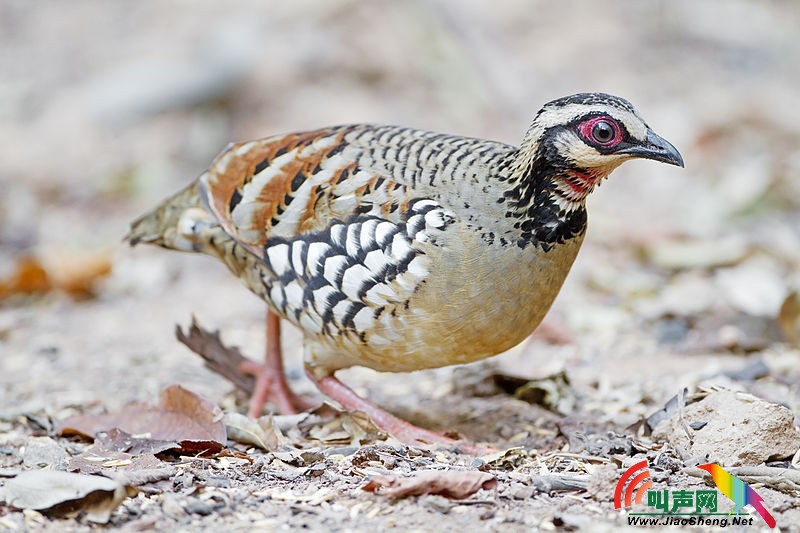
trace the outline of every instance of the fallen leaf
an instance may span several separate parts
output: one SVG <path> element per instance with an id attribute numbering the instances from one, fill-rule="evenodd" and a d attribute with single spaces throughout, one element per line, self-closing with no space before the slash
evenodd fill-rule
<path id="1" fill-rule="evenodd" d="M 482 489 L 490 489 L 497 486 L 497 479 L 489 473 L 477 471 L 426 471 L 418 472 L 410 477 L 402 477 L 391 475 L 381 475 L 371 478 L 361 489 L 378 493 L 394 499 L 417 495 L 436 494 L 455 499 L 463 499 Z"/>
<path id="2" fill-rule="evenodd" d="M 227 432 L 228 438 L 234 441 L 246 444 L 250 444 L 267 451 L 273 451 L 279 448 L 281 445 L 288 444 L 288 440 L 275 425 L 272 416 L 266 416 L 258 419 L 254 419 L 238 413 L 232 412 L 226 412 L 223 419 Z"/>
<path id="3" fill-rule="evenodd" d="M 325 461 L 325 455 L 319 451 L 315 450 L 301 450 L 291 449 L 284 452 L 277 452 L 273 453 L 274 457 L 285 463 L 293 466 L 302 467 L 319 463 Z"/>
<path id="4" fill-rule="evenodd" d="M 748 252 L 747 244 L 740 236 L 731 236 L 733 237 L 696 240 L 685 239 L 681 240 L 667 240 L 655 241 L 648 246 L 645 251 L 649 256 L 649 260 L 659 266 L 673 270 L 706 268 L 733 265 L 741 261 Z"/>
<path id="5" fill-rule="evenodd" d="M 774 343 L 782 340 L 780 329 L 774 317 L 768 317 L 756 316 L 738 312 L 733 314 L 717 312 L 697 317 L 692 320 L 692 330 L 684 343 L 675 347 L 677 351 L 686 354 L 703 354 L 712 352 L 745 353 L 761 352 Z"/>
<path id="6" fill-rule="evenodd" d="M 714 283 L 733 307 L 749 315 L 772 318 L 778 315 L 779 309 L 789 293 L 784 275 L 779 271 L 770 259 L 763 257 L 757 257 L 735 267 L 716 270 Z"/>
<path id="7" fill-rule="evenodd" d="M 127 485 L 137 487 L 172 478 L 176 472 L 176 468 L 159 461 L 163 466 L 153 467 L 145 467 L 144 464 L 153 460 L 155 456 L 143 457 L 142 464 L 136 467 L 133 465 L 129 468 L 120 471 L 114 478 Z M 133 463 L 135 464 L 139 458 L 134 458 Z"/>
<path id="8" fill-rule="evenodd" d="M 298 428 L 307 438 L 319 441 L 327 445 L 361 445 L 376 441 L 382 441 L 389 437 L 364 413 L 357 411 L 345 411 L 325 402 L 323 404 L 309 412 L 306 418 L 298 423 Z"/>
<path id="9" fill-rule="evenodd" d="M 166 464 L 151 453 L 144 453 L 136 455 L 122 451 L 108 449 L 98 440 L 93 445 L 78 455 L 71 458 L 68 464 L 68 469 L 86 474 L 97 474 L 112 475 L 121 472 L 128 472 L 168 468 Z M 172 448 L 178 447 L 174 442 Z M 136 483 L 127 483 L 133 485 Z"/>
<path id="10" fill-rule="evenodd" d="M 346 411 L 339 418 L 343 429 L 350 437 L 350 445 L 364 444 L 385 440 L 390 436 L 379 428 L 367 414 L 360 411 Z"/>
<path id="11" fill-rule="evenodd" d="M 741 368 L 723 372 L 720 374 L 733 380 L 740 381 L 753 381 L 760 378 L 768 376 L 770 373 L 770 367 L 759 357 L 749 359 Z"/>
<path id="12" fill-rule="evenodd" d="M 483 465 L 479 466 L 481 470 L 485 470 L 489 468 L 498 469 L 512 469 L 520 464 L 528 455 L 522 447 L 515 447 L 504 450 L 483 455 L 479 459 Z"/>
<path id="13" fill-rule="evenodd" d="M 19 509 L 31 509 L 58 516 L 75 516 L 84 512 L 88 521 L 99 523 L 108 522 L 111 512 L 127 497 L 135 495 L 136 490 L 119 482 L 105 477 L 46 470 L 36 470 L 25 472 L 8 481 L 4 488 L 3 497 L 8 504 Z"/>
<path id="14" fill-rule="evenodd" d="M 173 385 L 162 391 L 160 404 L 155 406 L 139 403 L 129 404 L 117 412 L 97 415 L 86 414 L 70 417 L 57 425 L 58 432 L 62 435 L 79 435 L 89 438 L 94 438 L 101 432 L 107 432 L 117 428 L 143 439 L 177 442 L 182 453 L 219 453 L 227 439 L 222 411 L 213 403 L 177 385 Z"/>
<path id="15" fill-rule="evenodd" d="M 56 290 L 63 291 L 77 298 L 91 297 L 94 293 L 97 283 L 111 273 L 111 260 L 109 254 L 98 252 L 71 252 L 49 252 L 41 254 L 20 256 L 17 260 L 14 272 L 5 279 L 0 279 L 0 300 L 16 294 L 28 295 L 45 293 Z M 43 255 L 43 259 L 38 258 Z"/>
<path id="16" fill-rule="evenodd" d="M 70 469 L 76 470 L 83 474 L 101 474 L 114 479 L 128 486 L 137 487 L 172 477 L 176 471 L 175 467 L 167 464 L 151 454 L 132 456 L 123 452 L 111 452 L 91 449 L 72 458 L 69 465 Z"/>
<path id="17" fill-rule="evenodd" d="M 25 443 L 22 455 L 23 464 L 29 468 L 48 468 L 56 470 L 64 470 L 70 458 L 66 450 L 58 443 L 49 437 L 29 437 Z"/>
<path id="18" fill-rule="evenodd" d="M 211 332 L 202 328 L 193 316 L 192 323 L 185 333 L 180 326 L 176 326 L 176 338 L 194 352 L 202 357 L 207 368 L 227 379 L 239 390 L 249 397 L 253 394 L 255 387 L 255 378 L 241 372 L 240 367 L 247 360 L 241 353 L 238 348 L 225 346 L 222 342 L 218 331 Z"/>
<path id="19" fill-rule="evenodd" d="M 793 292 L 786 297 L 780 308 L 777 319 L 781 332 L 785 339 L 794 347 L 800 348 L 800 292 Z"/>
<path id="20" fill-rule="evenodd" d="M 32 294 L 43 293 L 51 290 L 52 286 L 46 271 L 35 258 L 28 256 L 22 256 L 17 259 L 16 268 L 14 272 L 4 280 L 0 280 L 0 299 L 16 294 Z"/>
<path id="21" fill-rule="evenodd" d="M 643 422 L 645 431 L 645 435 L 649 436 L 656 427 L 663 421 L 668 420 L 675 416 L 683 410 L 687 402 L 688 388 L 684 387 L 679 394 L 675 395 L 666 402 L 662 408 L 649 415 Z M 637 422 L 636 426 L 640 425 Z"/>
<path id="22" fill-rule="evenodd" d="M 43 254 L 43 263 L 55 289 L 65 292 L 76 298 L 89 298 L 94 296 L 98 283 L 108 276 L 112 270 L 111 254 L 105 251 L 89 251 L 59 250 L 57 251 L 49 251 Z"/>
<path id="23" fill-rule="evenodd" d="M 132 456 L 124 452 L 100 450 L 93 447 L 80 454 L 71 458 L 68 467 L 70 471 L 75 471 L 87 474 L 96 474 L 100 473 L 107 468 L 114 468 L 130 464 Z"/>
<path id="24" fill-rule="evenodd" d="M 671 277 L 662 288 L 655 293 L 653 298 L 643 300 L 639 307 L 641 313 L 652 318 L 674 317 L 687 317 L 709 314 L 719 300 L 718 291 L 708 282 L 707 275 L 700 271 L 693 270 L 680 273 Z"/>
<path id="25" fill-rule="evenodd" d="M 126 452 L 134 456 L 149 454 L 157 454 L 164 451 L 181 448 L 179 444 L 173 440 L 160 440 L 152 438 L 146 438 L 136 437 L 118 428 L 113 428 L 106 432 L 100 432 L 96 434 L 96 441 L 106 450 L 113 451 Z"/>
<path id="26" fill-rule="evenodd" d="M 498 373 L 492 374 L 491 378 L 495 385 L 516 398 L 531 404 L 540 405 L 551 411 L 565 415 L 574 412 L 577 400 L 566 373 L 562 371 L 552 375 L 538 379 L 530 379 Z"/>

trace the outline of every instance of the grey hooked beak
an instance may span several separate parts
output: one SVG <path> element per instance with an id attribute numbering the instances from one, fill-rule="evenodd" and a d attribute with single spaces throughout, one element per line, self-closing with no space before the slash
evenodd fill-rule
<path id="1" fill-rule="evenodd" d="M 646 140 L 643 144 L 634 146 L 621 150 L 616 153 L 627 154 L 635 157 L 649 159 L 675 165 L 680 167 L 684 167 L 684 162 L 682 156 L 672 144 L 651 130 L 648 130 Z"/>

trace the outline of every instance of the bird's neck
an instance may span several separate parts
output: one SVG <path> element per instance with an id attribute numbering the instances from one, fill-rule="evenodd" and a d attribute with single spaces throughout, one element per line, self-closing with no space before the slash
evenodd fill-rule
<path id="1" fill-rule="evenodd" d="M 518 246 L 536 245 L 546 250 L 584 233 L 586 228 L 586 214 L 585 203 L 586 197 L 603 178 L 605 174 L 574 167 L 564 160 L 551 157 L 539 150 L 535 151 L 533 157 L 527 157 L 522 148 L 509 170 L 509 186 L 505 191 L 503 200 L 507 209 L 506 218 L 513 220 L 514 228 L 519 231 Z"/>

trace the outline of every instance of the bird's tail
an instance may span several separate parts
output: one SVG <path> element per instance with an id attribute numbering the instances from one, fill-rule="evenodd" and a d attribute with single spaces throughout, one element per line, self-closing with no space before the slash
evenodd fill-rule
<path id="1" fill-rule="evenodd" d="M 756 494 L 757 498 L 754 498 L 753 501 L 747 501 L 759 514 L 768 526 L 768 527 L 773 528 L 776 526 L 776 521 L 774 518 L 764 506 L 763 503 L 763 498 Z"/>
<path id="2" fill-rule="evenodd" d="M 168 198 L 152 210 L 141 216 L 132 222 L 129 231 L 123 239 L 133 245 L 145 243 L 182 251 L 199 251 L 197 240 L 192 237 L 198 233 L 198 224 L 213 224 L 213 217 L 204 206 L 199 193 L 198 181 L 194 181 L 192 184 Z"/>

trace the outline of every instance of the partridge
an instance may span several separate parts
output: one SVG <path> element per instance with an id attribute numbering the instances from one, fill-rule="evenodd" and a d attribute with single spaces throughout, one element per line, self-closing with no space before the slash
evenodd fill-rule
<path id="1" fill-rule="evenodd" d="M 674 146 L 652 131 L 627 100 L 603 93 L 582 93 L 550 101 L 536 114 L 519 147 L 496 142 L 394 126 L 358 124 L 274 136 L 228 146 L 195 181 L 131 224 L 129 243 L 149 243 L 167 248 L 216 256 L 268 305 L 266 363 L 241 369 L 257 376 L 257 383 L 249 414 L 258 415 L 268 399 L 285 413 L 304 408 L 306 403 L 289 389 L 283 373 L 279 337 L 279 316 L 297 326 L 304 334 L 304 360 L 308 376 L 322 392 L 349 409 L 365 411 L 383 429 L 405 443 L 451 441 L 439 433 L 411 425 L 357 395 L 333 375 L 337 370 L 358 365 L 385 372 L 403 372 L 466 363 L 496 355 L 518 344 L 537 327 L 557 295 L 583 241 L 587 225 L 586 195 L 623 162 L 640 157 L 683 167 L 682 157 Z"/>

